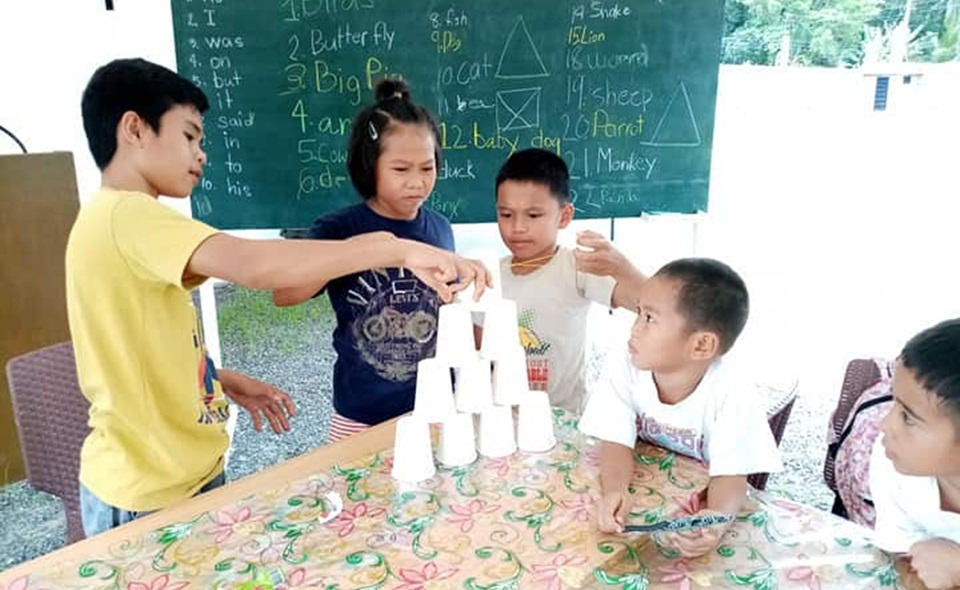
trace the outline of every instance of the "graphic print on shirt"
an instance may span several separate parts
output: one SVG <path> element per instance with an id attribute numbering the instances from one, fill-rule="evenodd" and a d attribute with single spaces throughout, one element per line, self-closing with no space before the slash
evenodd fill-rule
<path id="1" fill-rule="evenodd" d="M 535 310 L 528 308 L 521 311 L 518 315 L 518 327 L 521 343 L 525 351 L 527 362 L 528 380 L 530 389 L 540 391 L 547 391 L 550 373 L 550 365 L 547 353 L 550 349 L 551 345 L 539 336 L 535 330 Z"/>
<path id="2" fill-rule="evenodd" d="M 705 461 L 704 448 L 704 440 L 702 434 L 693 429 L 680 428 L 667 424 L 663 424 L 644 413 L 640 413 L 636 419 L 637 436 L 641 439 L 675 452 L 688 456 L 700 461 Z"/>
<path id="3" fill-rule="evenodd" d="M 195 328 L 193 334 L 193 343 L 198 364 L 198 394 L 201 399 L 201 403 L 199 415 L 197 422 L 201 424 L 212 424 L 225 422 L 229 417 L 229 407 L 221 388 L 215 387 L 215 382 L 219 382 L 217 370 L 205 347 L 202 329 L 195 313 Z"/>
<path id="4" fill-rule="evenodd" d="M 403 267 L 367 271 L 356 276 L 345 298 L 358 310 L 350 327 L 355 347 L 363 360 L 372 367 L 378 376 L 389 381 L 404 382 L 415 377 L 418 361 L 434 355 L 439 301 L 434 292 Z"/>

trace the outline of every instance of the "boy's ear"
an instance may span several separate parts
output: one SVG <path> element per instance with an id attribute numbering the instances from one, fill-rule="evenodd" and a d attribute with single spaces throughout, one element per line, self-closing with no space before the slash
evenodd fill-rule
<path id="1" fill-rule="evenodd" d="M 136 147 L 140 147 L 145 128 L 145 123 L 137 113 L 133 111 L 126 111 L 122 115 L 117 128 L 117 141 L 118 145 L 125 144 Z"/>
<path id="2" fill-rule="evenodd" d="M 559 228 L 562 229 L 566 228 L 572 220 L 574 216 L 574 208 L 571 202 L 563 205 L 560 213 Z"/>
<path id="3" fill-rule="evenodd" d="M 694 331 L 689 338 L 691 360 L 708 361 L 719 355 L 720 349 L 720 342 L 719 337 L 715 332 L 707 331 Z"/>

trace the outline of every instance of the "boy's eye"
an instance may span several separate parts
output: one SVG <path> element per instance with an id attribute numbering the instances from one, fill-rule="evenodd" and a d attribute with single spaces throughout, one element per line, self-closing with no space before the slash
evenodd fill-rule
<path id="1" fill-rule="evenodd" d="M 402 167 L 394 167 L 393 170 L 397 172 L 405 172 L 409 169 Z"/>
<path id="2" fill-rule="evenodd" d="M 187 132 L 184 133 L 184 134 L 188 140 L 188 141 L 192 142 L 193 140 L 194 142 L 195 136 Z"/>
<path id="3" fill-rule="evenodd" d="M 510 218 L 511 216 L 511 214 L 507 212 L 500 212 L 499 215 L 502 218 Z"/>
<path id="4" fill-rule="evenodd" d="M 901 408 L 900 412 L 902 418 L 905 425 L 910 426 L 914 424 L 913 418 L 905 410 Z"/>
<path id="5" fill-rule="evenodd" d="M 644 313 L 643 315 L 645 323 L 652 323 L 654 319 L 652 315 L 648 313 Z"/>

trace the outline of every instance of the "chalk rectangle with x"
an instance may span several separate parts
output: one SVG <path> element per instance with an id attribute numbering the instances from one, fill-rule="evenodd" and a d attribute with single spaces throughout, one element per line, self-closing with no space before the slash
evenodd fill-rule
<path id="1" fill-rule="evenodd" d="M 498 129 L 502 131 L 510 131 L 527 129 L 539 127 L 541 87 L 535 87 L 505 91 L 498 91 L 496 110 Z"/>

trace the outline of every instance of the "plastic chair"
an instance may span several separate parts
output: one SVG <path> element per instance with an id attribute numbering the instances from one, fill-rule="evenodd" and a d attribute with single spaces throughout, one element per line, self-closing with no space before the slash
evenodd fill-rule
<path id="1" fill-rule="evenodd" d="M 78 482 L 80 447 L 90 430 L 87 425 L 89 404 L 80 391 L 77 376 L 72 343 L 64 342 L 10 359 L 5 367 L 12 398 L 15 419 L 24 454 L 28 481 L 35 488 L 57 496 L 63 501 L 66 514 L 68 544 L 83 539 L 84 535 L 80 513 Z"/>
<path id="2" fill-rule="evenodd" d="M 767 391 L 767 396 L 770 401 L 767 411 L 768 423 L 777 445 L 779 446 L 791 413 L 796 400 L 798 382 L 794 381 L 788 389 L 782 390 L 767 386 L 758 386 Z M 754 473 L 747 477 L 748 483 L 757 490 L 764 490 L 770 473 Z"/>

